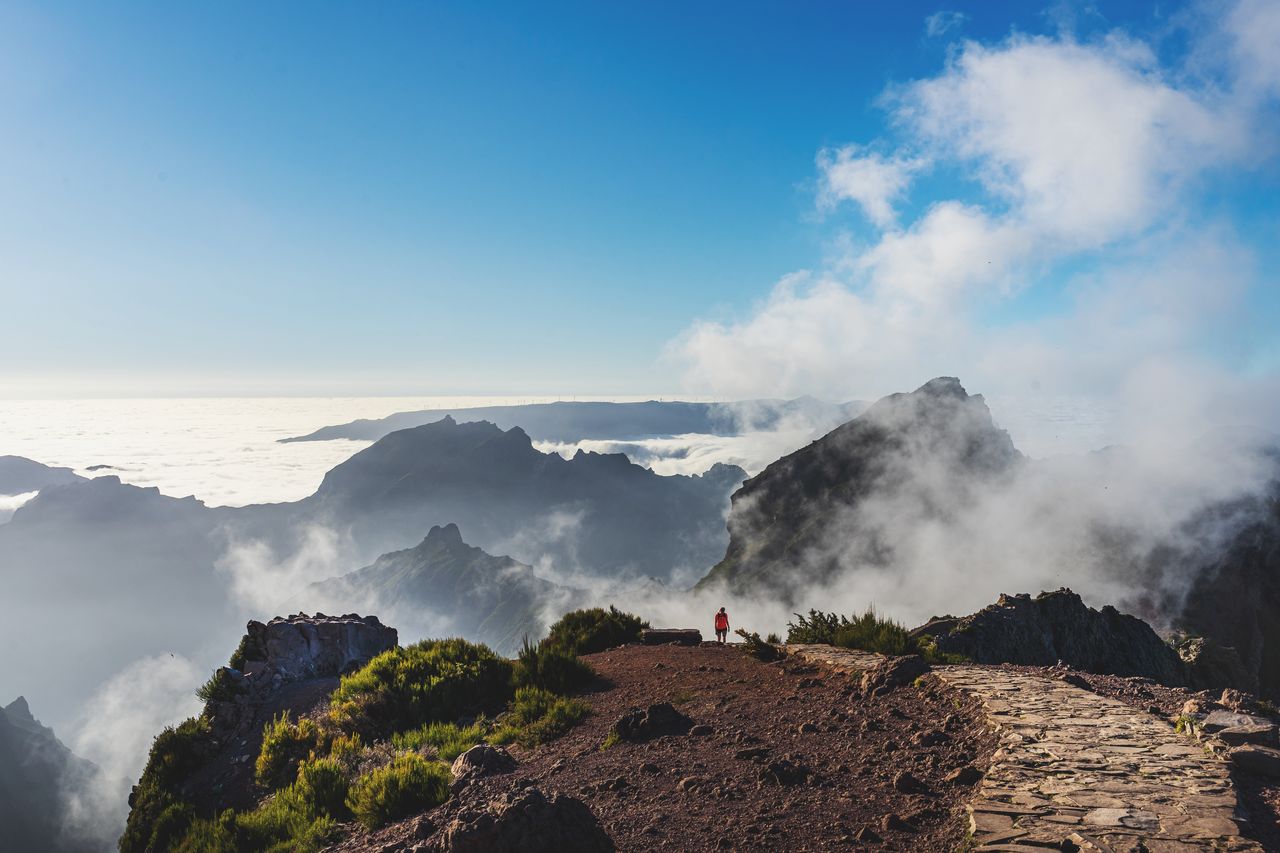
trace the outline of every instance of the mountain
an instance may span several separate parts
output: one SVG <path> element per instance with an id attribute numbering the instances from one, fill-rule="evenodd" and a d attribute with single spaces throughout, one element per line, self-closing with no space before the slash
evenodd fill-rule
<path id="1" fill-rule="evenodd" d="M 579 453 L 572 460 L 537 451 L 523 430 L 449 420 L 390 434 L 329 472 L 315 495 L 294 503 L 213 509 L 193 498 L 176 498 L 108 476 L 45 487 L 0 527 L 0 589 L 7 615 L 0 623 L 0 648 L 6 649 L 6 665 L 0 669 L 0 690 L 22 688 L 61 722 L 104 681 L 140 657 L 173 654 L 203 661 L 215 643 L 230 642 L 243 619 L 263 614 L 246 611 L 246 601 L 261 601 L 273 594 L 264 586 L 298 555 L 308 572 L 294 590 L 339 568 L 366 567 L 382 555 L 414 545 L 431 526 L 458 523 L 474 545 L 528 564 L 582 573 L 608 581 L 653 576 L 663 581 L 694 577 L 723 553 L 727 538 L 723 521 L 730 493 L 746 476 L 740 468 L 720 465 L 699 476 L 661 476 L 618 455 Z M 317 564 L 308 549 L 317 529 L 339 543 Z M 492 602 L 477 600 L 478 613 L 451 613 L 459 622 L 481 624 L 492 611 Z"/>
<path id="2" fill-rule="evenodd" d="M 86 788 L 98 771 L 95 765 L 76 756 L 56 738 L 52 730 L 42 725 L 32 715 L 26 699 L 21 696 L 0 710 L 0 826 L 3 830 L 3 848 L 18 853 L 43 853 L 47 851 L 79 851 L 92 849 L 90 844 L 75 839 L 65 830 L 68 823 L 67 806 L 70 796 Z"/>
<path id="3" fill-rule="evenodd" d="M 340 439 L 377 440 L 392 432 L 435 422 L 447 416 L 459 421 L 488 421 L 505 430 L 518 426 L 536 441 L 575 442 L 585 440 L 628 440 L 695 433 L 732 436 L 744 431 L 771 430 L 788 418 L 800 418 L 817 425 L 835 426 L 861 411 L 865 404 L 858 402 L 831 404 L 807 397 L 790 400 L 754 400 L 731 403 L 704 403 L 651 401 L 628 403 L 592 402 L 568 402 L 430 410 L 396 413 L 381 419 L 362 419 L 339 425 L 327 426 L 307 435 L 280 440 L 284 442 L 316 441 Z"/>
<path id="4" fill-rule="evenodd" d="M 76 474 L 69 468 L 48 466 L 23 457 L 7 455 L 0 457 L 0 495 L 18 495 L 40 490 L 49 486 L 81 482 L 85 479 Z"/>
<path id="5" fill-rule="evenodd" d="M 382 555 L 373 564 L 339 577 L 312 584 L 305 595 L 308 602 L 323 602 L 331 610 L 369 609 L 375 605 L 379 613 L 395 622 L 400 613 L 408 617 L 425 612 L 444 616 L 445 629 L 437 632 L 485 643 L 501 653 L 514 654 L 524 638 L 538 639 L 547 632 L 543 613 L 560 613 L 572 609 L 579 593 L 535 576 L 533 568 L 506 556 L 494 556 L 466 544 L 457 525 L 433 526 L 424 540 L 415 547 Z"/>
<path id="6" fill-rule="evenodd" d="M 996 427 L 981 395 L 969 396 L 957 378 L 936 378 L 910 394 L 894 394 L 875 403 L 866 412 L 805 447 L 771 464 L 734 493 L 728 523 L 730 542 L 724 557 L 698 585 L 704 587 L 722 583 L 737 591 L 764 590 L 790 600 L 793 574 L 799 570 L 805 583 L 827 581 L 846 565 L 883 565 L 891 558 L 871 519 L 859 517 L 859 509 L 873 496 L 879 501 L 899 495 L 924 498 L 940 507 L 963 501 L 965 490 L 1008 473 L 1024 460 L 1006 432 Z"/>
<path id="7" fill-rule="evenodd" d="M 738 467 L 719 464 L 698 476 L 662 476 L 630 462 L 625 455 L 578 452 L 570 459 L 536 450 L 528 434 L 517 426 L 505 431 L 488 422 L 459 423 L 448 417 L 432 424 L 391 433 L 328 472 L 316 493 L 291 508 L 295 520 L 338 525 L 349 530 L 361 553 L 381 553 L 416 539 L 424 527 L 452 522 L 467 530 L 471 542 L 492 552 L 504 552 L 531 564 L 546 560 L 562 570 L 575 569 L 610 578 L 653 576 L 665 581 L 699 571 L 722 554 L 726 539 L 723 518 L 728 495 L 747 475 Z"/>

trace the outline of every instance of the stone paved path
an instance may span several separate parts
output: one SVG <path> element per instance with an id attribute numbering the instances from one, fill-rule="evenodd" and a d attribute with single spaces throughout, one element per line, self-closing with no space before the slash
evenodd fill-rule
<path id="1" fill-rule="evenodd" d="M 946 666 L 933 669 L 942 680 L 979 698 L 1001 741 L 975 799 L 968 806 L 976 850 L 1042 853 L 1046 848 L 1157 853 L 1210 850 L 1263 851 L 1259 845 L 1240 836 L 1237 796 L 1226 764 L 1175 731 L 1167 722 L 1112 699 L 1051 679 L 978 666 Z M 806 660 L 847 672 L 862 671 L 876 664 L 876 655 L 821 646 L 789 646 L 787 650 Z"/>

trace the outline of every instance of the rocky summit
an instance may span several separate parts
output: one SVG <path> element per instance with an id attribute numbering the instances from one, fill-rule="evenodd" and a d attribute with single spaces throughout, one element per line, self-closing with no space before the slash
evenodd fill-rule
<path id="1" fill-rule="evenodd" d="M 940 376 L 910 394 L 894 394 L 875 403 L 866 412 L 804 448 L 772 463 L 733 494 L 728 526 L 731 538 L 724 557 L 699 584 L 703 587 L 722 585 L 738 591 L 767 591 L 790 600 L 797 571 L 804 583 L 827 581 L 848 564 L 876 565 L 885 562 L 885 546 L 872 526 L 859 518 L 859 508 L 873 497 L 881 500 L 907 489 L 943 491 L 929 499 L 940 506 L 962 502 L 966 489 L 1006 473 L 1023 460 L 1006 432 L 996 427 L 981 395 L 968 395 L 958 379 Z M 928 482 L 922 481 L 922 470 L 928 470 Z"/>

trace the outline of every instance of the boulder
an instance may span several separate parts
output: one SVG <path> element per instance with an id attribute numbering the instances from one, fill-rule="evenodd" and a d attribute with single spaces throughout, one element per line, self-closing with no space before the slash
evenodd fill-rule
<path id="1" fill-rule="evenodd" d="M 1271 777 L 1280 777 L 1280 750 L 1263 746 L 1250 745 L 1233 748 L 1229 754 L 1230 760 L 1236 767 L 1245 771 Z"/>
<path id="2" fill-rule="evenodd" d="M 690 646 L 696 646 L 701 644 L 702 638 L 700 631 L 692 628 L 682 629 L 670 628 L 658 629 L 649 628 L 641 630 L 641 642 L 645 645 L 659 645 L 676 644 Z"/>
<path id="3" fill-rule="evenodd" d="M 396 629 L 382 625 L 376 616 L 349 614 L 342 616 L 309 615 L 301 613 L 286 617 L 278 617 L 267 623 L 249 621 L 243 646 L 245 659 L 243 669 L 257 679 L 280 677 L 284 681 L 337 676 L 366 663 L 376 655 L 396 647 L 398 638 Z"/>
<path id="4" fill-rule="evenodd" d="M 912 683 L 917 678 L 930 671 L 929 665 L 918 654 L 888 658 L 863 673 L 860 686 L 864 695 L 874 696 L 889 692 L 897 687 Z"/>
<path id="5" fill-rule="evenodd" d="M 1270 725 L 1269 721 L 1263 718 L 1222 710 L 1215 710 L 1206 716 L 1200 724 L 1202 731 L 1212 734 L 1228 728 L 1261 725 Z"/>
<path id="6" fill-rule="evenodd" d="M 1225 743 L 1232 746 L 1249 744 L 1266 745 L 1275 745 L 1277 740 L 1277 727 L 1268 723 L 1254 723 L 1229 727 L 1218 731 L 1216 736 Z"/>
<path id="7" fill-rule="evenodd" d="M 616 847 L 588 807 L 580 800 L 561 794 L 546 795 L 536 788 L 528 787 L 507 794 L 490 802 L 483 811 L 464 811 L 445 830 L 442 848 L 447 853 L 556 853 L 569 850 L 585 853 L 612 853 Z"/>
<path id="8" fill-rule="evenodd" d="M 478 744 L 457 757 L 450 768 L 456 781 L 506 773 L 515 769 L 517 762 L 504 748 L 492 746 L 488 744 Z"/>
<path id="9" fill-rule="evenodd" d="M 669 702 L 651 705 L 646 709 L 634 709 L 618 719 L 611 729 L 620 739 L 632 742 L 641 742 L 657 736 L 668 734 L 672 735 L 688 733 L 692 726 L 692 720 L 678 711 Z"/>

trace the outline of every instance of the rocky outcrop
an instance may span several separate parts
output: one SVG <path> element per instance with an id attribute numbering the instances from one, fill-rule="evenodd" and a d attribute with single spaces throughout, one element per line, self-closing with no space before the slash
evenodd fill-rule
<path id="1" fill-rule="evenodd" d="M 723 558 L 698 586 L 727 585 L 731 590 L 768 592 L 790 603 L 795 592 L 808 584 L 829 582 L 844 568 L 885 566 L 892 557 L 891 548 L 873 524 L 860 522 L 860 514 L 869 501 L 904 496 L 926 516 L 947 506 L 962 505 L 970 488 L 1006 474 L 1023 460 L 1006 432 L 996 427 L 981 395 L 969 395 L 956 378 L 940 376 L 910 394 L 894 394 L 875 403 L 866 412 L 804 448 L 769 465 L 734 493 L 728 525 L 731 540 Z"/>
<path id="2" fill-rule="evenodd" d="M 863 673 L 859 687 L 866 696 L 879 696 L 898 687 L 913 683 L 917 679 L 931 670 L 929 666 L 920 655 L 905 655 L 907 656 L 888 657 Z"/>
<path id="3" fill-rule="evenodd" d="M 1095 673 L 1146 677 L 1170 686 L 1186 686 L 1186 669 L 1174 650 L 1140 619 L 1121 613 L 1109 605 L 1097 610 L 1087 607 L 1078 595 L 1066 588 L 1032 597 L 1028 594 L 1002 595 L 996 603 L 966 618 L 942 617 L 914 630 L 912 635 L 932 637 L 939 652 L 961 655 L 975 662 L 1051 666 L 1061 661 L 1077 669 Z"/>
<path id="4" fill-rule="evenodd" d="M 484 809 L 463 812 L 446 828 L 442 849 L 448 853 L 559 853 L 570 849 L 579 853 L 611 853 L 616 847 L 588 807 L 581 800 L 562 794 L 553 794 L 549 797 L 537 788 L 527 787 L 493 799 Z"/>
<path id="5" fill-rule="evenodd" d="M 675 644 L 693 646 L 699 645 L 703 640 L 699 629 L 678 629 L 670 628 L 658 629 L 648 628 L 641 631 L 641 643 L 645 645 L 658 645 Z"/>
<path id="6" fill-rule="evenodd" d="M 647 708 L 636 708 L 619 718 L 611 729 L 611 733 L 623 741 L 642 742 L 662 735 L 683 734 L 692 728 L 692 720 L 675 709 L 671 703 L 664 702 L 651 705 Z"/>
<path id="7" fill-rule="evenodd" d="M 337 676 L 364 664 L 378 654 L 396 647 L 398 638 L 396 629 L 382 625 L 376 616 L 307 614 L 301 613 L 286 617 L 278 617 L 267 623 L 250 621 L 242 644 L 243 662 L 242 668 L 246 676 L 257 679 L 270 678 L 284 681 Z"/>

